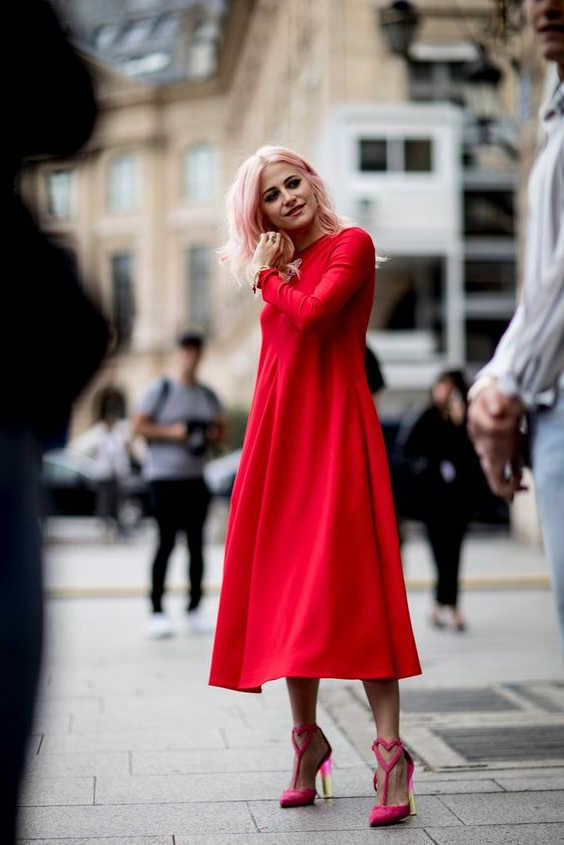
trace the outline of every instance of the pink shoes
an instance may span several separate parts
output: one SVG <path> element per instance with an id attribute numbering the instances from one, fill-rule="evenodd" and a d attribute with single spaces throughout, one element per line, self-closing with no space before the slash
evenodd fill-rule
<path id="1" fill-rule="evenodd" d="M 293 786 L 283 792 L 280 798 L 280 806 L 283 808 L 303 806 L 313 804 L 317 793 L 315 788 L 296 788 L 303 756 L 317 731 L 319 731 L 324 739 L 328 749 L 317 766 L 316 771 L 321 773 L 323 797 L 328 798 L 332 797 L 332 762 L 331 758 L 332 750 L 330 744 L 321 730 L 316 724 L 293 727 L 291 737 L 297 758 Z M 306 735 L 301 745 L 298 744 L 298 736 Z"/>
<path id="2" fill-rule="evenodd" d="M 385 772 L 382 787 L 382 803 L 374 806 L 370 814 L 369 821 L 371 827 L 390 825 L 416 813 L 413 789 L 414 762 L 409 753 L 404 748 L 401 740 L 397 738 L 389 741 L 378 737 L 372 747 L 380 766 Z M 324 734 L 316 724 L 294 727 L 291 736 L 296 756 L 295 772 L 292 787 L 284 791 L 280 798 L 280 806 L 284 808 L 312 805 L 317 794 L 316 788 L 297 788 L 297 784 L 303 756 L 309 747 L 315 734 L 319 731 L 327 746 L 327 750 L 316 767 L 316 772 L 320 772 L 321 776 L 323 797 L 328 798 L 332 797 L 332 785 L 331 774 L 332 770 L 331 747 Z M 408 803 L 404 805 L 388 805 L 387 800 L 389 777 L 390 773 L 402 757 L 405 757 L 407 764 Z M 380 750 L 380 745 L 389 752 L 396 749 L 390 760 L 386 760 Z M 377 772 L 374 776 L 374 787 L 378 792 Z M 300 745 L 297 740 L 305 735 L 303 741 Z"/>
<path id="3" fill-rule="evenodd" d="M 372 747 L 379 764 L 385 771 L 384 781 L 382 787 L 382 803 L 374 806 L 370 814 L 369 821 L 371 827 L 387 825 L 397 822 L 410 815 L 416 815 L 416 810 L 413 789 L 413 777 L 415 765 L 411 756 L 404 748 L 400 739 L 386 740 L 377 737 Z M 407 762 L 407 779 L 409 802 L 404 805 L 386 805 L 389 775 L 403 755 Z M 389 761 L 384 758 L 380 750 L 379 745 L 389 751 L 396 747 L 395 753 Z M 378 791 L 377 774 L 374 775 L 374 786 Z"/>

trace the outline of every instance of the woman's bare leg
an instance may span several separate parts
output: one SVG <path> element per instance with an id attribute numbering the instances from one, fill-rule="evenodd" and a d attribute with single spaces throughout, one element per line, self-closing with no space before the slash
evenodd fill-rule
<path id="1" fill-rule="evenodd" d="M 388 741 L 399 737 L 399 685 L 397 680 L 383 679 L 381 680 L 368 680 L 363 683 L 376 726 L 378 737 Z M 407 771 L 405 757 L 396 764 L 389 777 L 388 792 L 386 803 L 390 805 L 397 805 L 406 804 L 408 800 L 407 779 Z M 389 760 L 398 749 L 394 749 L 389 752 L 380 745 L 380 750 L 384 759 Z M 378 784 L 383 784 L 384 771 L 379 765 L 378 770 Z M 382 803 L 383 795 L 379 788 L 377 803 Z"/>
<path id="2" fill-rule="evenodd" d="M 316 724 L 316 713 L 319 679 L 290 677 L 286 679 L 290 702 L 294 727 Z M 301 789 L 308 788 L 314 788 L 317 766 L 327 750 L 327 745 L 322 735 L 318 732 L 314 735 L 306 752 L 304 753 L 296 783 L 295 781 L 297 758 L 296 759 L 290 787 Z M 299 746 L 308 737 L 304 734 L 296 738 Z"/>
<path id="3" fill-rule="evenodd" d="M 316 713 L 319 684 L 319 679 L 292 677 L 286 679 L 292 713 L 293 723 L 295 727 L 307 724 L 314 724 L 316 721 Z"/>

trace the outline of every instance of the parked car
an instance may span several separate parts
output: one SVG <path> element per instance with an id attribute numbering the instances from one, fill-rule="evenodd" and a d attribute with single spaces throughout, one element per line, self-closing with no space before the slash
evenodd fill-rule
<path id="1" fill-rule="evenodd" d="M 58 449 L 46 453 L 43 458 L 41 476 L 43 500 L 43 511 L 45 516 L 96 516 L 96 488 L 97 484 L 92 459 L 75 453 L 68 449 Z M 122 481 L 123 496 L 120 506 L 120 518 L 125 527 L 135 527 L 143 517 L 150 513 L 150 500 L 148 486 L 141 474 L 133 472 Z"/>
<path id="2" fill-rule="evenodd" d="M 58 449 L 46 453 L 43 458 L 41 475 L 43 496 L 43 511 L 46 516 L 94 516 L 96 512 L 96 480 L 92 459 L 76 453 L 69 449 Z M 151 505 L 149 487 L 141 472 L 133 472 L 122 481 L 123 496 L 120 508 L 123 525 L 134 527 L 143 517 L 151 514 Z M 238 467 L 241 450 L 237 450 L 209 461 L 205 466 L 204 475 L 213 496 L 229 499 Z"/>
<path id="3" fill-rule="evenodd" d="M 221 498 L 230 498 L 241 455 L 241 448 L 209 461 L 205 466 L 204 471 L 204 476 L 210 490 L 214 496 Z"/>

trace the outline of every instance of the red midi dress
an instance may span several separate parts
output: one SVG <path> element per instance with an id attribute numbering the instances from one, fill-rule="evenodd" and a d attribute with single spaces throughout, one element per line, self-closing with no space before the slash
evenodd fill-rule
<path id="1" fill-rule="evenodd" d="M 259 279 L 265 304 L 261 313 L 262 343 L 255 386 L 239 468 L 233 489 L 226 541 L 223 579 L 209 684 L 249 692 L 260 692 L 263 682 L 287 676 L 352 679 L 401 678 L 421 673 L 408 610 L 386 454 L 380 426 L 365 374 L 365 337 L 374 294 L 375 254 L 371 236 L 357 227 L 321 237 L 302 252 L 299 276 L 286 281 L 274 270 L 263 271 Z"/>

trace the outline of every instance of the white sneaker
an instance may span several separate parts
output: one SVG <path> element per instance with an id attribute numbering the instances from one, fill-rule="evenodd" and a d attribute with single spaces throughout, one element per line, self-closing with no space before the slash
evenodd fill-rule
<path id="1" fill-rule="evenodd" d="M 174 632 L 171 623 L 163 612 L 153 612 L 150 617 L 146 632 L 147 637 L 151 639 L 159 639 L 172 636 Z"/>
<path id="2" fill-rule="evenodd" d="M 205 612 L 203 607 L 201 605 L 186 614 L 188 630 L 192 633 L 198 634 L 211 633 L 215 630 L 215 625 L 214 623 Z"/>

